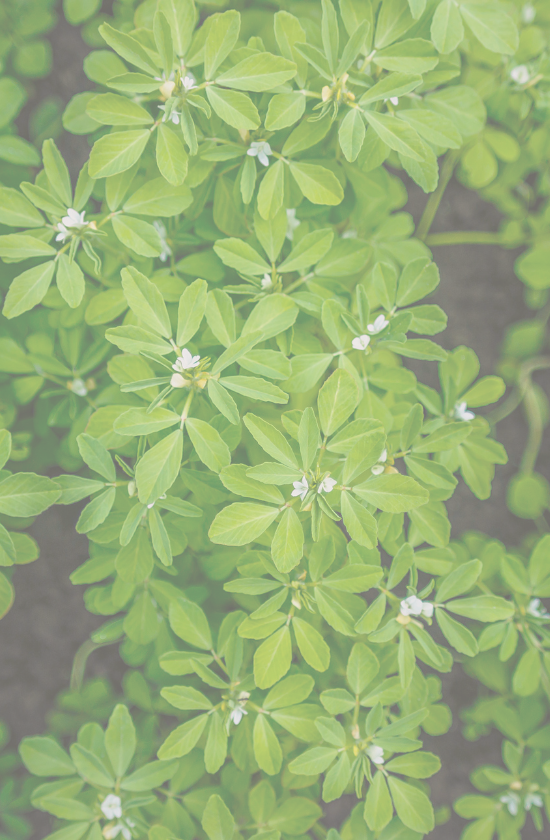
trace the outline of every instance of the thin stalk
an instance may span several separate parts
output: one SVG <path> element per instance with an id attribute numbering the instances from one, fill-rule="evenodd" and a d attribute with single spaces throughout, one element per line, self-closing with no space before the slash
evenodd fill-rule
<path id="1" fill-rule="evenodd" d="M 441 169 L 439 183 L 437 188 L 428 200 L 422 216 L 416 230 L 416 237 L 424 241 L 428 234 L 446 189 L 451 179 L 455 167 L 459 158 L 459 153 L 456 151 L 451 151 L 447 153 Z"/>
<path id="2" fill-rule="evenodd" d="M 110 641 L 100 642 L 96 643 L 89 639 L 82 644 L 78 649 L 74 657 L 70 680 L 70 689 L 73 691 L 80 691 L 83 683 L 87 661 L 91 653 L 98 649 L 108 645 L 113 644 L 121 640 L 118 638 Z"/>
<path id="3" fill-rule="evenodd" d="M 531 385 L 526 392 L 524 400 L 529 429 L 527 443 L 525 447 L 520 466 L 520 471 L 524 473 L 530 473 L 534 470 L 542 442 L 544 422 L 539 402 L 537 399 L 534 389 Z"/>

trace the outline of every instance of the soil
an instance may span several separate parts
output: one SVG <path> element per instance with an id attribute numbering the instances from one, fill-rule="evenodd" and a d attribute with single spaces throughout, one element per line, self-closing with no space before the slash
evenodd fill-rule
<path id="1" fill-rule="evenodd" d="M 19 567 L 15 573 L 16 602 L 0 626 L 0 718 L 10 726 L 14 746 L 23 736 L 42 733 L 57 694 L 68 687 L 72 662 L 76 650 L 104 620 L 85 611 L 81 588 L 71 585 L 68 574 L 87 558 L 87 540 L 74 534 L 76 515 L 70 509 L 55 508 L 40 517 L 31 530 L 41 547 L 41 558 L 33 565 Z M 482 375 L 494 372 L 507 324 L 532 316 L 523 303 L 522 287 L 513 272 L 515 253 L 492 246 L 459 245 L 434 248 L 434 257 L 441 271 L 441 284 L 433 298 L 449 315 L 449 326 L 438 339 L 449 350 L 462 343 L 474 349 L 480 358 Z M 467 776 L 479 763 L 500 763 L 500 737 L 494 733 L 472 744 L 462 739 L 459 712 L 474 701 L 479 687 L 457 667 L 443 679 L 444 699 L 453 710 L 453 726 L 448 734 L 427 740 L 426 747 L 441 756 L 443 767 L 430 783 L 436 805 L 449 805 L 461 794 L 473 791 Z M 470 529 L 480 530 L 514 546 L 531 530 L 531 523 L 512 516 L 505 507 L 506 485 L 518 466 L 526 430 L 521 412 L 516 412 L 498 426 L 498 436 L 509 452 L 509 465 L 497 468 L 491 499 L 480 503 L 461 482 L 448 506 L 454 537 Z M 54 94 L 67 102 L 74 93 L 93 87 L 82 72 L 82 58 L 88 50 L 76 31 L 62 21 L 51 35 L 54 48 L 54 73 L 37 86 L 38 98 Z M 499 212 L 454 181 L 445 195 L 431 232 L 451 230 L 498 230 Z M 105 675 L 117 682 L 121 669 L 115 646 L 93 652 L 87 667 L 87 677 Z M 87 157 L 88 140 L 66 135 L 58 142 L 75 172 Z M 458 840 L 465 823 L 453 814 L 450 821 L 432 831 L 431 840 Z M 327 808 L 327 825 L 339 825 L 357 800 L 345 797 Z M 410 198 L 408 208 L 418 222 L 427 197 L 413 184 L 408 184 Z M 540 459 L 538 470 L 548 476 L 550 456 L 550 449 Z M 48 822 L 37 817 L 35 838 L 47 834 Z M 534 840 L 536 834 L 532 824 L 522 834 L 523 840 Z M 430 384 L 427 362 L 422 367 L 422 379 Z M 549 378 L 540 377 L 539 382 L 550 393 Z M 24 113 L 21 119 L 22 132 L 28 115 Z"/>

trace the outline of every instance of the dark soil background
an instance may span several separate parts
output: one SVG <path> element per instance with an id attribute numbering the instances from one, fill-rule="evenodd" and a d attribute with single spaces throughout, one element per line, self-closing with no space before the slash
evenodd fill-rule
<path id="1" fill-rule="evenodd" d="M 82 599 L 82 588 L 71 585 L 68 575 L 87 558 L 87 540 L 74 532 L 76 514 L 65 508 L 54 508 L 37 521 L 31 531 L 40 544 L 41 557 L 35 564 L 20 567 L 15 571 L 16 602 L 0 626 L 0 718 L 10 726 L 13 746 L 24 736 L 41 733 L 58 693 L 68 687 L 73 657 L 78 648 L 104 619 L 86 612 Z M 481 360 L 481 375 L 493 373 L 507 325 L 533 314 L 524 306 L 522 288 L 512 269 L 516 254 L 493 246 L 459 245 L 434 248 L 434 257 L 441 271 L 441 285 L 433 298 L 450 316 L 447 331 L 437 338 L 448 350 L 462 343 L 474 349 Z M 478 686 L 457 667 L 443 678 L 445 700 L 453 711 L 454 723 L 448 735 L 427 739 L 427 747 L 442 757 L 443 769 L 430 781 L 436 805 L 449 805 L 461 794 L 473 791 L 467 776 L 479 763 L 500 762 L 500 738 L 495 733 L 471 744 L 461 737 L 460 709 L 471 704 L 477 695 Z M 462 482 L 448 505 L 454 538 L 471 529 L 479 530 L 514 546 L 531 530 L 531 523 L 512 516 L 505 506 L 506 485 L 518 467 L 527 428 L 519 411 L 498 425 L 498 437 L 509 452 L 509 465 L 497 468 L 491 499 L 479 502 Z M 81 41 L 78 31 L 61 21 L 51 35 L 54 51 L 54 71 L 49 78 L 37 84 L 37 101 L 54 94 L 67 102 L 76 92 L 94 87 L 82 72 L 82 59 L 89 48 Z M 454 230 L 497 230 L 500 218 L 496 210 L 456 182 L 451 183 L 444 197 L 431 232 Z M 88 662 L 87 677 L 106 676 L 118 683 L 122 667 L 115 646 L 95 651 Z M 87 139 L 63 134 L 57 143 L 74 171 L 85 161 L 89 149 Z M 449 822 L 435 829 L 430 840 L 458 840 L 465 823 L 454 815 Z M 351 796 L 331 805 L 326 824 L 339 825 L 355 801 Z M 418 222 L 427 197 L 411 182 L 408 209 Z M 545 450 L 539 463 L 539 472 L 550 475 L 550 449 Z M 48 821 L 38 820 L 35 838 L 43 837 L 48 832 Z M 529 823 L 522 834 L 523 840 L 539 837 Z M 26 110 L 19 121 L 22 134 L 29 114 Z M 537 380 L 548 390 L 549 378 Z"/>

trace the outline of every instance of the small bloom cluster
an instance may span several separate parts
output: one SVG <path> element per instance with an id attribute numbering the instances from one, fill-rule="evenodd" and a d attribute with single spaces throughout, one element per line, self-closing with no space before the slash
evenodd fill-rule
<path id="1" fill-rule="evenodd" d="M 239 694 L 237 701 L 230 701 L 233 707 L 230 713 L 230 721 L 235 725 L 239 724 L 244 716 L 248 714 L 248 712 L 245 707 L 250 696 L 249 692 L 244 691 Z"/>
<path id="2" fill-rule="evenodd" d="M 133 821 L 127 818 L 123 818 L 122 806 L 120 797 L 114 794 L 108 794 L 99 807 L 106 819 L 116 821 L 105 826 L 102 833 L 105 840 L 114 840 L 120 833 L 125 840 L 131 840 L 132 836 L 131 828 L 136 827 Z"/>
<path id="3" fill-rule="evenodd" d="M 305 474 L 300 481 L 294 481 L 293 484 L 294 489 L 291 494 L 294 497 L 299 497 L 303 502 L 310 488 Z M 317 491 L 319 493 L 328 493 L 332 491 L 337 483 L 336 480 L 327 475 L 319 484 Z"/>
<path id="4" fill-rule="evenodd" d="M 273 286 L 273 282 L 271 277 L 269 274 L 265 273 L 261 281 L 261 286 L 262 290 L 266 291 L 272 288 Z"/>
<path id="5" fill-rule="evenodd" d="M 181 351 L 181 355 L 176 360 L 172 367 L 177 372 L 172 375 L 170 383 L 174 388 L 181 388 L 186 387 L 187 382 L 181 374 L 186 370 L 197 367 L 200 361 L 200 355 L 192 355 L 190 351 L 186 348 Z"/>
<path id="6" fill-rule="evenodd" d="M 165 226 L 161 221 L 155 220 L 153 222 L 153 226 L 156 230 L 158 234 L 161 241 L 161 249 L 160 260 L 164 262 L 172 255 L 172 250 L 170 246 L 167 241 L 167 230 Z"/>
<path id="7" fill-rule="evenodd" d="M 371 745 L 366 749 L 366 753 L 374 764 L 380 765 L 384 763 L 384 751 L 382 747 L 374 745 Z"/>
<path id="8" fill-rule="evenodd" d="M 509 812 L 512 816 L 517 816 L 521 802 L 521 798 L 519 794 L 515 792 L 508 792 L 500 797 L 500 802 L 506 805 Z M 543 800 L 541 795 L 537 793 L 527 793 L 523 800 L 523 806 L 528 812 L 534 806 L 539 808 L 543 807 Z"/>
<path id="9" fill-rule="evenodd" d="M 515 83 L 519 85 L 523 85 L 527 84 L 530 80 L 531 76 L 529 69 L 526 65 L 519 65 L 510 70 L 510 77 Z"/>
<path id="10" fill-rule="evenodd" d="M 416 596 L 410 596 L 400 602 L 400 613 L 405 616 L 419 616 L 421 615 L 427 618 L 433 617 L 434 607 L 432 603 L 424 602 Z"/>
<path id="11" fill-rule="evenodd" d="M 87 227 L 89 223 L 85 221 L 85 211 L 79 212 L 71 208 L 67 208 L 67 214 L 56 226 L 58 233 L 55 240 L 63 242 L 76 231 L 80 230 Z"/>
<path id="12" fill-rule="evenodd" d="M 352 348 L 359 350 L 366 350 L 370 342 L 372 336 L 376 335 L 382 331 L 388 326 L 389 322 L 383 314 L 379 314 L 376 318 L 373 323 L 367 325 L 367 334 L 362 335 L 357 337 L 352 340 Z"/>
<path id="13" fill-rule="evenodd" d="M 371 469 L 371 473 L 374 475 L 379 475 L 383 473 L 385 469 L 385 463 L 387 460 L 387 449 L 384 449 L 379 458 L 377 463 Z"/>
<path id="14" fill-rule="evenodd" d="M 467 403 L 464 401 L 456 404 L 453 411 L 453 417 L 458 420 L 467 421 L 475 419 L 475 413 L 467 409 Z"/>
<path id="15" fill-rule="evenodd" d="M 269 157 L 272 153 L 270 145 L 267 141 L 256 141 L 251 143 L 246 155 L 253 157 L 257 157 L 259 162 L 266 167 L 269 165 Z"/>
<path id="16" fill-rule="evenodd" d="M 531 599 L 527 608 L 527 614 L 528 614 L 536 618 L 550 618 L 550 614 L 541 603 L 540 598 Z"/>

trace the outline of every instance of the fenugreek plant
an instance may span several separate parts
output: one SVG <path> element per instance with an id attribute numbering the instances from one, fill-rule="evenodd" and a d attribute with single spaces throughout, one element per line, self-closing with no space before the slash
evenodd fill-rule
<path id="1" fill-rule="evenodd" d="M 51 734 L 23 739 L 20 758 L 35 777 L 32 806 L 53 816 L 49 840 L 172 840 L 277 840 L 290 837 L 375 840 L 418 840 L 448 813 L 432 806 L 427 780 L 440 769 L 439 757 L 423 749 L 423 734 L 442 735 L 452 724 L 439 675 L 464 666 L 488 691 L 464 715 L 469 739 L 496 727 L 504 734 L 504 767 L 482 767 L 471 778 L 482 794 L 460 798 L 455 810 L 470 820 L 464 840 L 518 838 L 528 815 L 542 832 L 550 805 L 550 637 L 542 598 L 550 595 L 547 535 L 512 550 L 477 533 L 453 542 L 445 505 L 461 480 L 478 499 L 489 498 L 495 467 L 508 459 L 492 432 L 498 419 L 524 401 L 530 420 L 529 455 L 510 491 L 511 508 L 546 530 L 543 501 L 517 484 L 533 481 L 545 404 L 532 378 L 534 348 L 508 338 L 500 376 L 479 377 L 479 360 L 466 346 L 448 352 L 432 339 L 446 328 L 446 314 L 429 299 L 440 280 L 428 246 L 455 241 L 490 241 L 492 236 L 428 233 L 452 172 L 513 216 L 494 238 L 506 245 L 530 245 L 518 264 L 519 277 L 536 291 L 547 288 L 544 206 L 522 184 L 531 171 L 539 172 L 540 196 L 547 185 L 547 27 L 536 25 L 539 7 L 475 0 L 355 0 L 245 5 L 220 12 L 185 0 L 117 4 L 96 31 L 99 2 L 65 2 L 65 14 L 97 49 L 85 58 L 85 73 L 97 89 L 76 94 L 62 117 L 66 130 L 90 137 L 91 156 L 73 178 L 53 139 L 45 140 L 35 177 L 0 188 L 4 298 L 0 366 L 6 375 L 0 456 L 15 469 L 0 475 L 1 554 L 4 567 L 37 559 L 37 544 L 21 530 L 51 504 L 78 505 L 77 532 L 88 537 L 90 558 L 70 575 L 90 611 L 107 619 L 76 654 L 71 685 L 51 719 Z M 87 656 L 114 642 L 127 669 L 120 698 L 101 683 L 84 683 Z M 409 178 L 431 195 L 417 229 L 403 208 Z M 323 827 L 326 805 L 347 793 L 355 797 L 340 832 Z M 2 613 L 9 610 L 14 594 L 8 571 L 1 578 Z M 505 393 L 505 379 L 515 390 L 491 414 L 484 411 Z M 437 365 L 439 390 L 422 383 Z M 544 308 L 545 294 L 533 294 L 529 303 Z"/>

